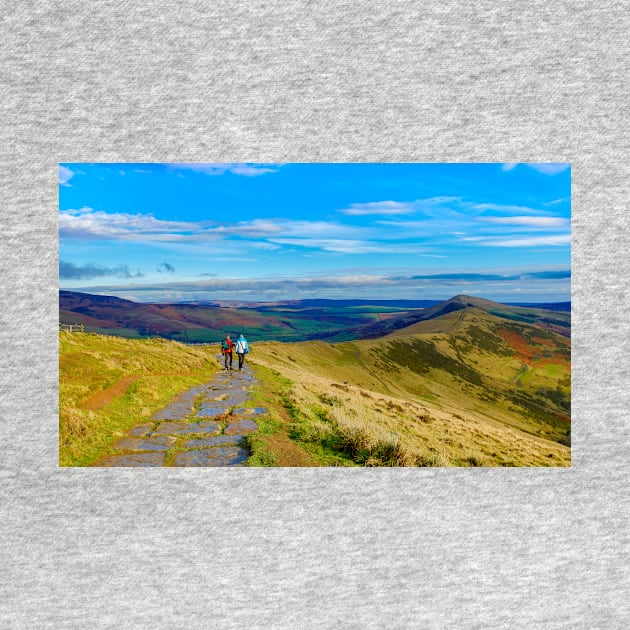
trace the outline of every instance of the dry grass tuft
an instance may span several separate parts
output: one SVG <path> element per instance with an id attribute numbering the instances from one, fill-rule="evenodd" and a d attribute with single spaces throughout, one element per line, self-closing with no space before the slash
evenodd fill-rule
<path id="1" fill-rule="evenodd" d="M 397 433 L 387 431 L 375 424 L 374 418 L 368 418 L 364 415 L 357 418 L 357 414 L 341 405 L 334 406 L 330 416 L 334 432 L 339 442 L 339 447 L 357 463 L 368 466 L 416 466 L 417 458 L 413 452 L 405 446 Z"/>

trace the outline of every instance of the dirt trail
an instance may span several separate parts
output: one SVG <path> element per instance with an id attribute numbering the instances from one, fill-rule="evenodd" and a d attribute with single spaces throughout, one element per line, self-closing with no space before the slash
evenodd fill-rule
<path id="1" fill-rule="evenodd" d="M 107 467 L 158 467 L 162 466 L 191 467 L 244 466 L 250 454 L 243 444 L 244 436 L 259 429 L 254 418 L 267 413 L 267 409 L 242 406 L 250 399 L 249 391 L 257 382 L 248 366 L 244 366 L 243 370 L 219 371 L 209 383 L 194 387 L 180 394 L 165 408 L 155 413 L 151 421 L 140 423 L 132 427 L 128 436 L 118 440 L 114 447 L 121 452 L 96 465 Z"/>
<path id="2" fill-rule="evenodd" d="M 142 377 L 138 375 L 124 377 L 110 387 L 93 395 L 81 405 L 83 409 L 94 410 L 99 409 L 107 405 L 115 398 L 124 395 L 128 390 L 131 384 Z"/>

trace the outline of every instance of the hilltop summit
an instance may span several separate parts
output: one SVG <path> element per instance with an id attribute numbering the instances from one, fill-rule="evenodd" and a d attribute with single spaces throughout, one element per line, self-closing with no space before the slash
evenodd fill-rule
<path id="1" fill-rule="evenodd" d="M 494 316 L 510 320 L 537 325 L 565 336 L 570 337 L 570 314 L 534 307 L 511 306 L 480 298 L 463 295 L 457 295 L 450 299 L 425 309 L 401 314 L 397 316 L 362 327 L 356 331 L 360 337 L 366 339 L 381 337 L 422 322 L 442 318 L 454 312 L 470 309 L 479 310 Z M 449 327 L 452 320 L 448 320 Z"/>

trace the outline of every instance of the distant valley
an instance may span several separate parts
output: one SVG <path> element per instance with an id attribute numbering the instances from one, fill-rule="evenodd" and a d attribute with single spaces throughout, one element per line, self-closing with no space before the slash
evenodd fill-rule
<path id="1" fill-rule="evenodd" d="M 132 338 L 162 337 L 187 343 L 216 343 L 226 334 L 244 334 L 253 341 L 273 340 L 286 342 L 290 341 L 325 340 L 330 342 L 379 337 L 418 322 L 433 319 L 446 311 L 463 309 L 468 304 L 483 303 L 490 312 L 519 321 L 535 323 L 568 336 L 570 303 L 545 305 L 546 309 L 530 306 L 508 306 L 472 298 L 464 302 L 459 297 L 445 302 L 434 300 L 302 300 L 267 303 L 253 303 L 230 301 L 175 303 L 139 303 L 111 296 L 104 296 L 61 290 L 59 294 L 59 317 L 62 324 L 83 324 L 88 332 Z"/>

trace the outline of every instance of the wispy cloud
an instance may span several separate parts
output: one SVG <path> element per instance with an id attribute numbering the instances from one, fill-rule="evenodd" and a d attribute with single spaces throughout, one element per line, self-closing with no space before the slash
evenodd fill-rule
<path id="1" fill-rule="evenodd" d="M 558 235 L 552 235 L 532 237 L 528 237 L 500 240 L 487 239 L 483 241 L 485 245 L 493 247 L 527 247 L 550 246 L 563 246 L 570 245 L 571 239 L 570 234 L 560 234 Z"/>
<path id="2" fill-rule="evenodd" d="M 59 217 L 60 239 L 79 240 L 121 241 L 158 245 L 174 251 L 185 250 L 190 254 L 212 241 L 217 254 L 252 261 L 252 250 L 275 251 L 284 248 L 299 248 L 343 255 L 441 255 L 433 247 L 463 244 L 496 247 L 516 247 L 561 246 L 570 244 L 570 222 L 568 218 L 553 216 L 550 212 L 521 206 L 466 202 L 456 198 L 441 197 L 414 203 L 414 208 L 428 208 L 429 214 L 413 220 L 385 218 L 359 225 L 333 221 L 260 218 L 248 221 L 228 222 L 207 221 L 187 222 L 158 219 L 150 214 L 108 213 L 87 208 L 61 211 Z M 171 272 L 167 266 L 157 269 L 162 273 Z M 441 213 L 442 204 L 448 209 Z"/>
<path id="3" fill-rule="evenodd" d="M 414 245 L 389 244 L 370 241 L 344 239 L 300 238 L 272 238 L 272 242 L 279 244 L 307 248 L 318 249 L 329 252 L 347 254 L 409 254 L 424 251 L 420 246 Z"/>
<path id="4" fill-rule="evenodd" d="M 384 219 L 376 221 L 383 225 L 397 225 L 410 227 L 419 226 L 427 226 L 427 219 L 438 221 L 452 223 L 457 222 L 464 224 L 478 217 L 486 216 L 490 217 L 515 216 L 549 216 L 549 211 L 543 208 L 512 204 L 504 204 L 466 200 L 458 197 L 448 197 L 444 196 L 417 200 L 413 202 L 404 202 L 405 207 L 411 208 L 418 218 L 402 219 Z"/>
<path id="5" fill-rule="evenodd" d="M 100 265 L 89 263 L 82 266 L 79 266 L 67 261 L 60 261 L 59 268 L 59 275 L 60 279 L 71 280 L 80 280 L 111 276 L 123 279 L 128 279 L 144 277 L 144 274 L 138 270 L 134 273 L 130 271 L 128 265 L 119 265 L 115 267 L 107 267 Z"/>
<path id="6" fill-rule="evenodd" d="M 158 266 L 157 269 L 158 273 L 173 273 L 175 272 L 175 268 L 167 262 L 164 262 Z"/>
<path id="7" fill-rule="evenodd" d="M 570 163 L 528 163 L 527 166 L 547 175 L 554 175 L 562 172 L 570 168 Z"/>
<path id="8" fill-rule="evenodd" d="M 463 207 L 463 202 L 460 197 L 448 196 L 438 196 L 428 198 L 412 200 L 413 201 L 379 201 L 350 204 L 350 207 L 338 210 L 338 212 L 350 216 L 367 216 L 371 215 L 390 216 L 417 214 L 429 217 L 438 215 L 442 216 L 455 208 L 459 208 Z"/>
<path id="9" fill-rule="evenodd" d="M 97 239 L 114 240 L 150 241 L 152 240 L 167 241 L 185 237 L 204 228 L 204 224 L 197 223 L 160 220 L 149 214 L 108 213 L 87 208 L 83 208 L 76 210 L 62 210 L 59 215 L 59 230 L 60 238 L 70 239 L 93 240 Z"/>
<path id="10" fill-rule="evenodd" d="M 249 177 L 262 175 L 276 172 L 281 165 L 277 164 L 247 163 L 173 163 L 166 165 L 170 168 L 178 170 L 185 170 L 202 173 L 214 176 L 229 173 L 236 175 Z"/>
<path id="11" fill-rule="evenodd" d="M 344 214 L 354 216 L 377 215 L 397 215 L 415 213 L 417 210 L 415 203 L 390 201 L 381 201 L 379 202 L 372 202 L 351 204 L 349 208 L 338 210 Z"/>
<path id="12" fill-rule="evenodd" d="M 58 172 L 58 184 L 69 187 L 72 185 L 69 182 L 75 174 L 75 172 L 68 168 L 62 165 L 59 165 Z"/>
<path id="13" fill-rule="evenodd" d="M 157 242 L 164 244 L 182 242 L 192 243 L 196 242 L 213 241 L 229 238 L 248 239 L 264 239 L 255 245 L 258 249 L 277 249 L 272 237 L 282 235 L 290 238 L 305 239 L 326 235 L 330 238 L 357 237 L 365 234 L 365 228 L 324 221 L 304 221 L 284 219 L 257 219 L 249 221 L 231 222 L 203 221 L 199 222 L 187 222 L 160 220 L 149 214 L 108 213 L 87 208 L 61 211 L 59 217 L 59 234 L 62 239 L 99 240 Z"/>
<path id="14" fill-rule="evenodd" d="M 449 297 L 460 292 L 483 293 L 490 287 L 507 292 L 521 292 L 531 286 L 540 292 L 567 282 L 571 276 L 569 269 L 558 270 L 527 271 L 503 273 L 495 272 L 474 272 L 396 275 L 360 271 L 336 275 L 318 275 L 310 277 L 264 277 L 243 279 L 227 278 L 212 278 L 196 281 L 155 284 L 136 284 L 84 287 L 86 291 L 132 297 L 141 301 L 157 301 L 171 299 L 247 299 L 260 300 L 302 298 L 312 296 L 346 297 L 350 291 L 355 298 L 364 295 L 398 298 L 403 298 L 430 290 L 434 294 Z"/>
<path id="15" fill-rule="evenodd" d="M 555 175 L 564 171 L 570 168 L 570 163 L 540 163 L 533 162 L 529 163 L 506 163 L 502 164 L 501 168 L 505 173 L 513 170 L 517 167 L 522 166 L 533 169 L 541 173 L 548 175 Z"/>
<path id="16" fill-rule="evenodd" d="M 512 225 L 543 228 L 568 227 L 569 219 L 561 217 L 523 216 L 500 217 L 478 217 L 480 221 L 503 225 Z"/>

